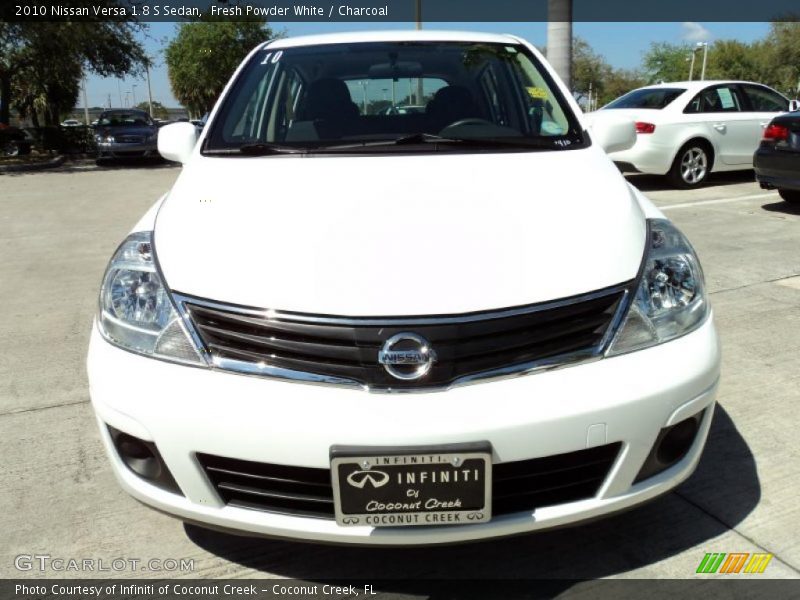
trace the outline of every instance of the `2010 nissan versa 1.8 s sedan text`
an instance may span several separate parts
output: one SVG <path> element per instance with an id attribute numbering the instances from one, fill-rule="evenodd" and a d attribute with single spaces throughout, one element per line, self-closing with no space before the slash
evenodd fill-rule
<path id="1" fill-rule="evenodd" d="M 697 465 L 711 422 L 719 374 L 719 347 L 698 258 L 684 235 L 624 180 L 605 153 L 634 143 L 633 121 L 596 119 L 590 128 L 563 84 L 532 44 L 508 35 L 419 32 L 310 36 L 267 42 L 253 50 L 228 84 L 200 136 L 192 124 L 172 124 L 160 130 L 159 151 L 185 165 L 173 188 L 146 214 L 114 253 L 104 278 L 88 358 L 92 401 L 114 472 L 130 495 L 160 510 L 213 528 L 317 541 L 384 545 L 446 543 L 527 532 L 589 519 L 652 499 L 684 481 Z M 388 104 L 424 106 L 420 111 L 386 111 Z"/>

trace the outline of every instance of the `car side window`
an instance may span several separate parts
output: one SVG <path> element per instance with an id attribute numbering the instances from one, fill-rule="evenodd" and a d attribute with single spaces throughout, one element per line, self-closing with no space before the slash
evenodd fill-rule
<path id="1" fill-rule="evenodd" d="M 783 112 L 788 111 L 789 105 L 789 101 L 778 93 L 765 87 L 750 85 L 744 85 L 743 88 L 749 102 L 752 110 L 756 112 Z"/>
<path id="2" fill-rule="evenodd" d="M 737 112 L 741 111 L 743 104 L 738 89 L 734 86 L 729 86 L 724 85 L 706 88 L 696 95 L 689 103 L 683 113 L 706 113 Z"/>

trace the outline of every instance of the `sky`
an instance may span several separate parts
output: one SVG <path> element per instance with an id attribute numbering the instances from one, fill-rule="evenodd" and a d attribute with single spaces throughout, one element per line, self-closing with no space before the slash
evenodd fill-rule
<path id="1" fill-rule="evenodd" d="M 613 66 L 619 68 L 634 68 L 639 66 L 643 55 L 652 42 L 691 43 L 724 39 L 737 39 L 743 42 L 750 42 L 764 36 L 769 30 L 769 23 L 726 22 L 714 23 L 595 23 L 578 22 L 574 24 L 573 34 L 584 39 Z M 149 33 L 143 41 L 149 55 L 154 58 L 155 66 L 151 71 L 152 98 L 170 108 L 179 106 L 170 88 L 163 52 L 168 41 L 173 38 L 178 27 L 178 23 L 158 22 L 149 24 Z M 90 75 L 87 79 L 87 97 L 89 106 L 108 106 L 109 98 L 113 107 L 132 105 L 134 97 L 137 103 L 147 99 L 147 84 L 145 78 L 135 79 L 102 78 Z M 483 23 L 424 23 L 424 29 L 464 30 L 513 34 L 524 38 L 541 48 L 546 45 L 546 22 L 527 22 L 499 23 L 487 22 Z M 272 25 L 273 29 L 291 36 L 349 31 L 404 29 L 414 27 L 413 23 L 280 22 Z M 82 95 L 77 106 L 83 106 Z"/>

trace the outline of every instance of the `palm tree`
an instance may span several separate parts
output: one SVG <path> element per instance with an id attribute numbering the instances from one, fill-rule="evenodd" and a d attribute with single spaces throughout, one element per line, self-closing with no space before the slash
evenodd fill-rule
<path id="1" fill-rule="evenodd" d="M 547 58 L 550 63 L 567 86 L 571 89 L 572 45 L 572 0 L 548 0 Z"/>

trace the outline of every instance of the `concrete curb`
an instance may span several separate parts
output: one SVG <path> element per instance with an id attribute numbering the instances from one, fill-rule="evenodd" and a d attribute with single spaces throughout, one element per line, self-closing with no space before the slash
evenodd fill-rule
<path id="1" fill-rule="evenodd" d="M 57 167 L 63 164 L 65 160 L 65 155 L 60 155 L 47 162 L 24 164 L 18 164 L 0 165 L 0 173 L 19 172 L 35 171 L 48 169 Z"/>

